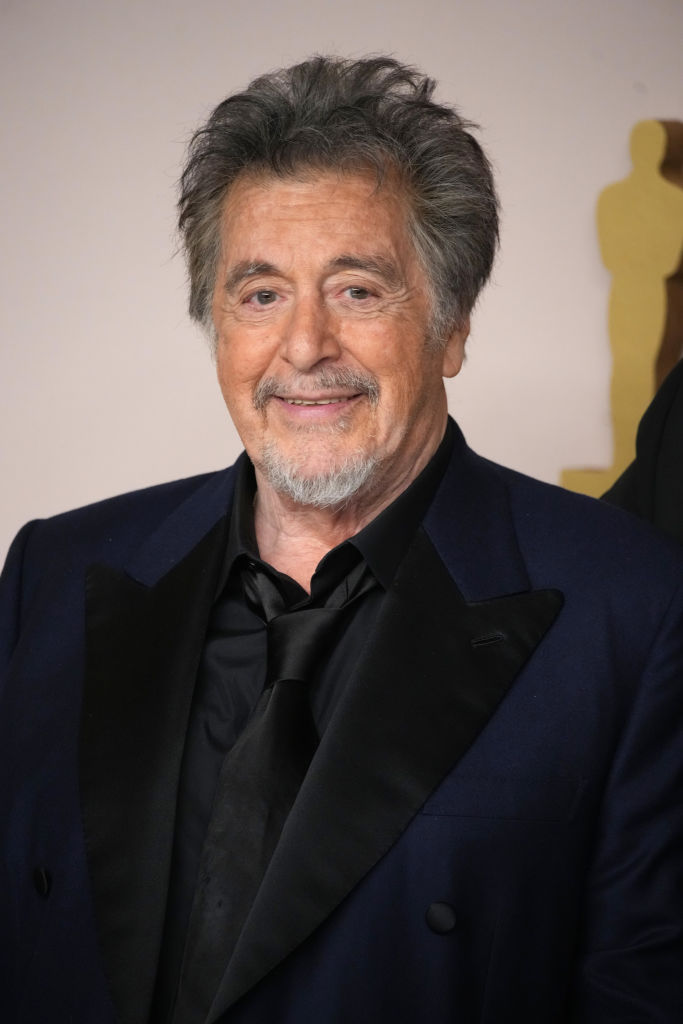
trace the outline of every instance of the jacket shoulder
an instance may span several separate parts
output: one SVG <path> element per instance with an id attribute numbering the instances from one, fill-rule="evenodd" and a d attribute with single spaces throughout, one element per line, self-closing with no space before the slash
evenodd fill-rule
<path id="1" fill-rule="evenodd" d="M 513 470 L 493 466 L 506 483 L 519 542 L 529 567 L 539 573 L 543 565 L 571 574 L 582 574 L 586 585 L 600 586 L 608 577 L 618 589 L 629 581 L 643 588 L 648 579 L 659 585 L 678 587 L 683 581 L 683 548 L 650 523 L 606 502 L 528 477 Z"/>
<path id="2" fill-rule="evenodd" d="M 234 470 L 230 469 L 201 474 L 132 491 L 102 500 L 44 519 L 35 520 L 25 525 L 15 539 L 8 554 L 4 574 L 5 578 L 17 561 L 22 563 L 24 573 L 43 572 L 49 567 L 61 566 L 68 571 L 101 559 L 120 564 L 162 523 L 178 509 L 205 494 L 211 499 L 218 493 L 229 493 Z"/>

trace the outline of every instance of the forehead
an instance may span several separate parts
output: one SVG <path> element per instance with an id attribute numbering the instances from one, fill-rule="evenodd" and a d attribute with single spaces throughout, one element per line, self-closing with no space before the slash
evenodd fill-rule
<path id="1" fill-rule="evenodd" d="M 413 254 L 408 228 L 408 204 L 405 192 L 393 178 L 378 183 L 375 173 L 322 171 L 299 177 L 244 176 L 235 182 L 224 201 L 221 218 L 221 236 L 223 255 L 226 260 L 241 259 L 264 246 L 281 251 L 304 248 L 308 251 L 352 247 L 356 250 L 384 248 L 401 260 L 411 258 Z"/>

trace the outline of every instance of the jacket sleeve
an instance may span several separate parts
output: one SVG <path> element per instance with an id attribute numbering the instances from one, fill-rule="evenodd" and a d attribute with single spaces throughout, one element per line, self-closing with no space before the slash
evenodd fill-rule
<path id="1" fill-rule="evenodd" d="M 0 693 L 5 679 L 6 667 L 16 645 L 21 625 L 24 566 L 27 544 L 38 521 L 33 521 L 26 524 L 19 532 L 10 547 L 0 579 Z"/>
<path id="2" fill-rule="evenodd" d="M 583 927 L 572 1019 L 573 1024 L 636 1024 L 678 1024 L 683 1018 L 683 595 L 681 586 L 654 641 L 637 695 L 613 758 L 586 883 Z"/>

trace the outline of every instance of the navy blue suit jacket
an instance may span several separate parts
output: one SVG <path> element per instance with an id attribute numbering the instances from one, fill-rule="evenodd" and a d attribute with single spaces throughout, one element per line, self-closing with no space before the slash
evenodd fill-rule
<path id="1" fill-rule="evenodd" d="M 624 512 L 537 482 L 478 458 L 458 436 L 449 470 L 383 605 L 379 622 L 318 749 L 211 1011 L 209 1021 L 242 1024 L 376 1024 L 381 1021 L 546 1024 L 638 1021 L 681 1024 L 683 1005 L 683 567 L 679 550 Z M 0 793 L 0 1020 L 25 1024 L 144 1024 L 150 1003 L 163 922 L 178 778 L 196 668 L 223 551 L 234 473 L 229 470 L 130 494 L 23 528 L 10 551 L 1 588 Z"/>

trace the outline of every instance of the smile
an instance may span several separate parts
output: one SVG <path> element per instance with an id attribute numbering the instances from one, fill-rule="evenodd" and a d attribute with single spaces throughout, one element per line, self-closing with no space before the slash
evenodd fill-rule
<path id="1" fill-rule="evenodd" d="M 297 399 L 291 399 L 287 398 L 283 400 L 288 404 L 300 406 L 330 405 L 337 404 L 349 400 L 345 397 L 343 398 L 336 398 L 315 400 Z"/>

